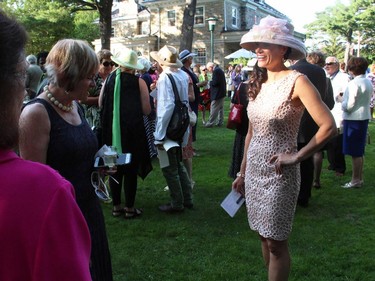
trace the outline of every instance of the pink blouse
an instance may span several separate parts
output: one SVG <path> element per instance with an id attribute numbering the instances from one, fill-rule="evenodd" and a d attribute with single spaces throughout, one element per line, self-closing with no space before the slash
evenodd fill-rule
<path id="1" fill-rule="evenodd" d="M 86 222 L 75 200 L 73 186 L 54 170 L 42 164 L 21 159 L 12 151 L 0 149 L 0 262 L 0 280 L 45 281 L 66 281 L 70 280 L 81 281 L 91 280 L 89 265 L 91 246 L 90 235 Z"/>

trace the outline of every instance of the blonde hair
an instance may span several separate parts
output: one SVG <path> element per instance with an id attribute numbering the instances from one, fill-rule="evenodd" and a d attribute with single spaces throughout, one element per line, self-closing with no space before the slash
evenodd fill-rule
<path id="1" fill-rule="evenodd" d="M 45 67 L 51 83 L 63 88 L 67 91 L 70 91 L 74 89 L 78 82 L 90 76 L 99 69 L 99 61 L 96 54 L 86 41 L 73 39 L 64 39 L 57 42 L 52 48 L 47 58 Z"/>

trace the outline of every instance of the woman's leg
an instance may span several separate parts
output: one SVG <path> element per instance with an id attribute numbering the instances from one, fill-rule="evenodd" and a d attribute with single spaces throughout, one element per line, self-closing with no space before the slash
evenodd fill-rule
<path id="1" fill-rule="evenodd" d="M 352 178 L 351 182 L 353 183 L 357 183 L 360 181 L 362 181 L 362 177 L 363 161 L 363 157 L 352 157 Z"/>
<path id="2" fill-rule="evenodd" d="M 268 272 L 268 281 L 287 281 L 289 276 L 290 268 L 290 257 L 288 247 L 288 240 L 281 241 L 277 241 L 270 239 L 266 239 L 267 246 L 268 250 L 269 259 Z"/>
<path id="3" fill-rule="evenodd" d="M 134 211 L 134 207 L 136 195 L 137 187 L 137 170 L 135 165 L 134 165 L 129 164 L 124 170 L 124 183 L 125 203 L 125 210 L 129 212 L 130 212 Z"/>
<path id="4" fill-rule="evenodd" d="M 113 215 L 116 216 L 122 214 L 115 212 L 124 209 L 121 205 L 121 194 L 122 186 L 123 174 L 121 170 L 118 170 L 116 173 L 109 178 L 109 185 L 111 190 L 113 206 Z"/>
<path id="5" fill-rule="evenodd" d="M 321 151 L 317 152 L 316 152 L 313 157 L 314 165 L 314 177 L 313 186 L 317 188 L 318 188 L 321 186 L 320 179 L 322 167 L 323 157 L 323 152 Z"/>

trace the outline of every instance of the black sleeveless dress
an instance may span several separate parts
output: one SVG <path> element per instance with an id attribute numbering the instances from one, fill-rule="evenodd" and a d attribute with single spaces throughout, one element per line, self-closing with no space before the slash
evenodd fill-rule
<path id="1" fill-rule="evenodd" d="M 95 154 L 98 149 L 97 139 L 87 122 L 84 116 L 83 108 L 76 103 L 81 120 L 81 124 L 76 126 L 68 123 L 59 115 L 50 103 L 43 99 L 38 98 L 30 102 L 26 105 L 37 103 L 43 104 L 48 113 L 51 126 L 49 147 L 47 153 L 47 164 L 56 170 L 74 186 L 77 202 L 85 218 L 89 228 L 92 242 L 90 270 L 93 281 L 112 281 L 112 267 L 103 213 L 98 199 L 91 184 L 91 174 L 93 167 Z"/>

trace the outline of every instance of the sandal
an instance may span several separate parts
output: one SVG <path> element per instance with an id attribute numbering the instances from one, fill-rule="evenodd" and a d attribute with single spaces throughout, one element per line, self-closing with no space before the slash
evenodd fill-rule
<path id="1" fill-rule="evenodd" d="M 125 219 L 132 219 L 142 215 L 143 214 L 143 210 L 141 209 L 134 208 L 134 210 L 132 211 L 128 211 L 124 209 L 124 210 L 125 216 L 124 214 Z"/>
<path id="2" fill-rule="evenodd" d="M 118 217 L 124 214 L 125 213 L 125 209 L 122 208 L 122 209 L 115 210 L 115 209 L 112 210 L 112 214 L 114 217 Z"/>

